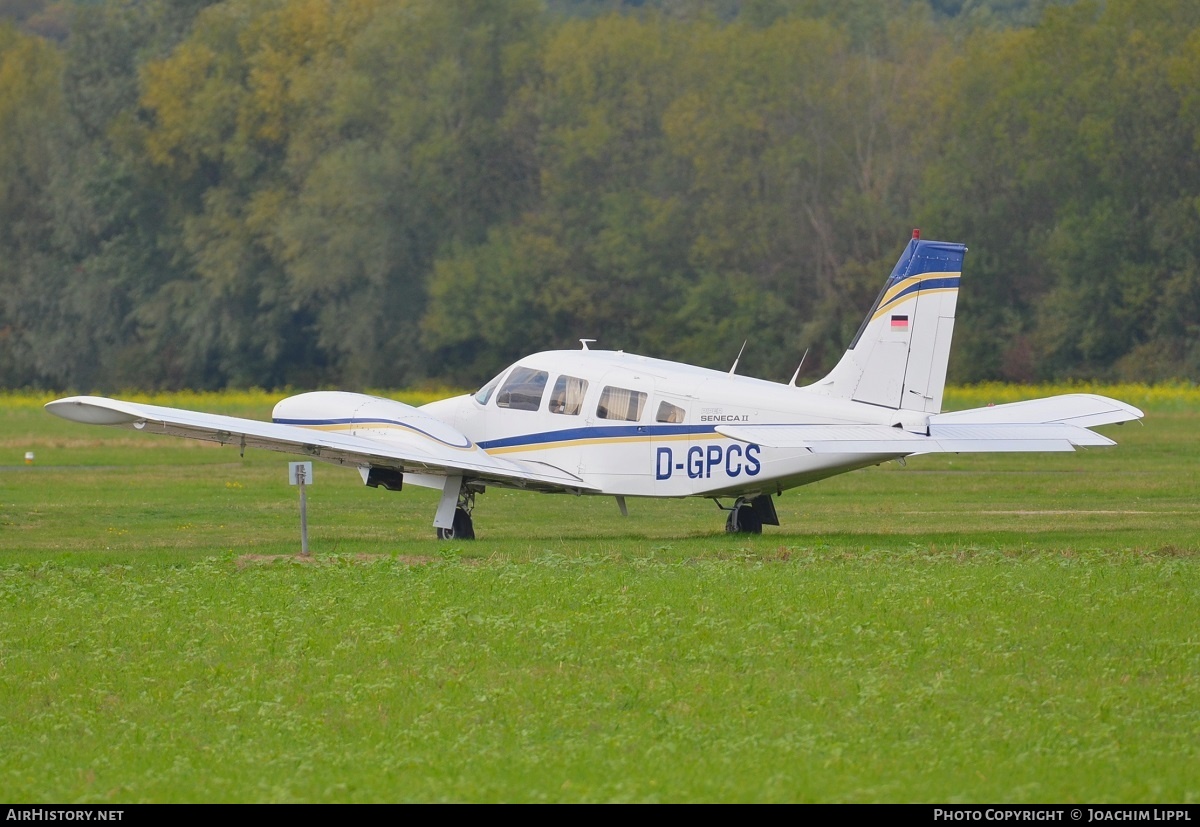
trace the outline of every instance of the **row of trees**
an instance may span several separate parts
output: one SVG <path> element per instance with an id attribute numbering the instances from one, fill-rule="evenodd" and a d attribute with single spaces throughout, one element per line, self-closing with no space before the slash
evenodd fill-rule
<path id="1" fill-rule="evenodd" d="M 111 0 L 75 5 L 65 42 L 0 27 L 0 385 L 69 388 L 269 386 L 398 386 L 430 379 L 472 384 L 524 353 L 596 337 L 602 346 L 726 367 L 748 337 L 742 371 L 784 380 L 807 349 L 804 375 L 817 376 L 840 355 L 911 230 L 969 244 L 951 378 L 961 381 L 1077 378 L 1196 379 L 1200 370 L 1200 6 L 1193 0 L 1052 4 L 1035 25 L 966 24 L 940 3 L 724 2 L 682 10 L 667 1 L 635 12 L 570 14 L 531 0 Z"/>

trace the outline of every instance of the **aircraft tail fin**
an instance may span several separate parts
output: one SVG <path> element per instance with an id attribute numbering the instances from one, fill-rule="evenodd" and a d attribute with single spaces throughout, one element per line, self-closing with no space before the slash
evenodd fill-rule
<path id="1" fill-rule="evenodd" d="M 825 378 L 805 388 L 809 391 L 889 408 L 939 413 L 941 409 L 963 260 L 967 248 L 962 244 L 921 240 L 916 230 L 843 358 Z"/>

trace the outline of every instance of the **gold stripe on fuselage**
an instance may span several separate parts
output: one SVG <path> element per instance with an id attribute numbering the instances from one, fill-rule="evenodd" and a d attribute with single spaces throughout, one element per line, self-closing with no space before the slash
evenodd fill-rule
<path id="1" fill-rule="evenodd" d="M 722 435 L 714 433 L 685 434 L 658 436 L 651 435 L 643 436 L 592 438 L 581 438 L 484 449 L 487 453 L 492 455 L 583 446 L 610 444 L 630 444 L 646 442 L 656 442 L 723 439 Z"/>

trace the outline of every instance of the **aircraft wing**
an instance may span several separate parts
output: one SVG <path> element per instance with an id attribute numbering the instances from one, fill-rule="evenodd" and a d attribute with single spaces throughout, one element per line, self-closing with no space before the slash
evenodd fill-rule
<path id="1" fill-rule="evenodd" d="M 290 425 L 82 395 L 53 401 L 44 406 L 50 413 L 75 422 L 112 426 L 215 442 L 227 445 L 265 449 L 353 467 L 377 467 L 415 474 L 467 477 L 497 486 L 549 492 L 575 492 L 597 490 L 570 473 L 542 463 L 532 464 L 492 457 L 464 436 L 437 421 L 439 434 L 453 433 L 458 439 L 420 439 L 422 428 L 429 429 L 428 418 L 414 412 L 411 438 L 386 441 Z"/>
<path id="2" fill-rule="evenodd" d="M 1133 407 L 1103 396 L 1075 394 L 930 416 L 927 433 L 914 433 L 900 428 L 871 424 L 777 425 L 720 425 L 715 430 L 722 435 L 740 441 L 775 448 L 803 448 L 813 453 L 912 454 L 951 452 L 1026 452 L 1073 451 L 1076 446 L 1104 446 L 1116 444 L 1111 440 L 1087 428 L 1141 418 L 1143 412 Z"/>

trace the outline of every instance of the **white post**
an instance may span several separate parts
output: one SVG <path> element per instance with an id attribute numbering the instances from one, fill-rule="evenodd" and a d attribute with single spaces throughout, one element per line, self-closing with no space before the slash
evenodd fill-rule
<path id="1" fill-rule="evenodd" d="M 302 464 L 297 470 L 297 482 L 299 489 L 300 514 L 301 532 L 301 554 L 305 556 L 309 555 L 307 532 L 305 469 Z"/>
<path id="2" fill-rule="evenodd" d="M 312 480 L 312 464 L 308 462 L 290 462 L 289 467 L 289 483 L 299 487 L 301 531 L 301 554 L 305 556 L 309 554 L 307 535 L 306 490 L 306 484 Z"/>

